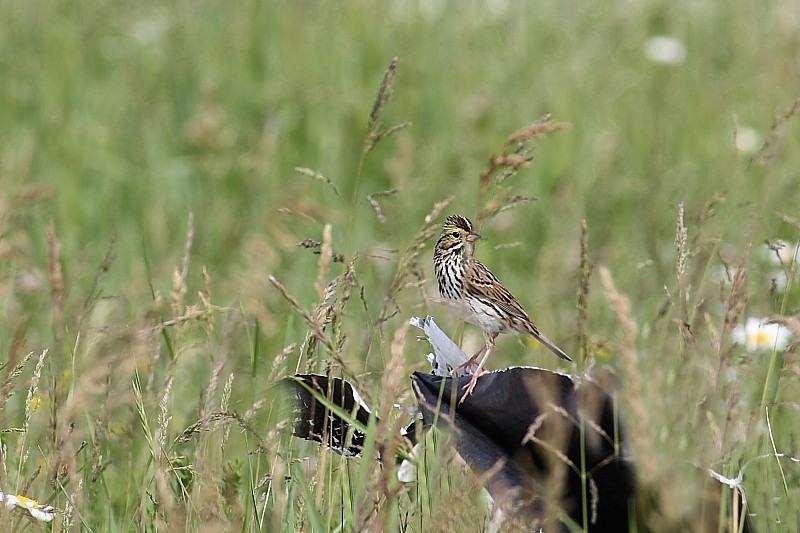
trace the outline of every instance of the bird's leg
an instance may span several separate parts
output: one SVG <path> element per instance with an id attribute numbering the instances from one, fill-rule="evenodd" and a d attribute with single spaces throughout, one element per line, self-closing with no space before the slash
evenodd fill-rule
<path id="1" fill-rule="evenodd" d="M 479 365 L 478 366 L 478 371 L 481 369 L 483 364 L 486 360 L 494 345 L 494 341 L 498 334 L 496 333 L 484 333 L 485 344 L 467 361 L 453 369 L 452 374 L 454 374 L 458 370 L 463 369 L 476 364 L 480 355 L 485 352 L 484 356 Z"/>
<path id="2" fill-rule="evenodd" d="M 490 373 L 482 368 L 494 346 L 494 341 L 497 335 L 495 332 L 495 334 L 486 335 L 486 344 L 472 359 L 476 358 L 481 351 L 486 350 L 478 365 L 477 369 L 473 372 L 471 380 L 467 385 L 463 387 L 464 394 L 459 402 L 459 404 L 463 403 L 466 398 L 472 393 L 477 383 L 478 377 Z"/>
<path id="3" fill-rule="evenodd" d="M 464 369 L 476 364 L 480 355 L 488 348 L 486 344 L 480 348 L 469 360 L 453 369 L 451 372 L 454 376 L 457 370 Z"/>
<path id="4" fill-rule="evenodd" d="M 478 364 L 478 372 L 489 373 L 487 372 L 482 370 L 485 363 L 494 346 L 494 338 L 493 336 L 491 344 L 487 345 L 487 348 L 483 356 Z"/>
<path id="5" fill-rule="evenodd" d="M 459 405 L 463 403 L 466 398 L 471 395 L 474 389 L 477 384 L 478 378 L 490 372 L 483 369 L 481 365 L 472 375 L 469 383 L 463 387 L 464 394 L 459 402 Z M 487 356 L 490 351 L 492 350 L 487 350 Z"/>

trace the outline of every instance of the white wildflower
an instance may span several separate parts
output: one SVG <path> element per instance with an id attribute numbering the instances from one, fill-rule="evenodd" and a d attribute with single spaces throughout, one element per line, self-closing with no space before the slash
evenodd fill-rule
<path id="1" fill-rule="evenodd" d="M 789 277 L 786 271 L 781 269 L 773 270 L 769 275 L 769 280 L 770 290 L 773 290 L 777 293 L 784 293 L 789 285 Z"/>
<path id="2" fill-rule="evenodd" d="M 504 18 L 507 14 L 510 6 L 510 0 L 486 0 L 485 4 L 488 8 L 490 15 L 496 19 L 500 19 Z"/>
<path id="3" fill-rule="evenodd" d="M 153 15 L 133 21 L 128 29 L 129 37 L 137 44 L 143 46 L 153 44 L 159 41 L 169 28 L 168 22 L 161 14 L 155 13 Z"/>
<path id="4" fill-rule="evenodd" d="M 737 325 L 732 332 L 732 339 L 739 344 L 744 345 L 747 350 L 751 352 L 760 351 L 769 351 L 773 350 L 781 351 L 785 350 L 788 346 L 792 336 L 791 332 L 785 327 L 779 324 L 773 323 L 768 323 L 768 320 L 755 318 L 747 318 L 745 325 Z"/>
<path id="5" fill-rule="evenodd" d="M 37 501 L 24 496 L 19 495 L 5 494 L 0 491 L 0 502 L 4 502 L 7 510 L 20 509 L 28 512 L 32 518 L 44 522 L 49 522 L 53 520 L 55 516 L 55 508 L 48 505 L 42 505 Z"/>
<path id="6" fill-rule="evenodd" d="M 740 127 L 736 130 L 734 142 L 736 150 L 741 153 L 751 155 L 757 152 L 761 145 L 761 137 L 758 131 L 752 128 L 746 127 Z"/>
<path id="7" fill-rule="evenodd" d="M 790 266 L 795 262 L 800 260 L 800 244 L 796 243 L 790 243 L 781 239 L 777 239 L 762 246 L 762 253 L 767 260 L 772 264 L 780 266 Z"/>
<path id="8" fill-rule="evenodd" d="M 645 54 L 647 58 L 654 62 L 669 65 L 678 65 L 684 62 L 687 53 L 685 45 L 679 40 L 671 37 L 663 36 L 656 36 L 648 39 L 645 45 Z"/>

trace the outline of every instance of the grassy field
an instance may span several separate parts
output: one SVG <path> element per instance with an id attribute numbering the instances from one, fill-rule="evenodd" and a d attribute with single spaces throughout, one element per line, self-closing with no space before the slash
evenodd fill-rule
<path id="1" fill-rule="evenodd" d="M 733 478 L 744 468 L 743 487 L 758 531 L 798 531 L 800 517 L 800 368 L 794 343 L 786 351 L 737 345 L 734 330 L 749 318 L 778 318 L 800 338 L 794 244 L 800 241 L 800 108 L 800 12 L 790 0 L 767 2 L 424 2 L 74 2 L 55 0 L 0 3 L 0 184 L 0 452 L 0 491 L 36 498 L 59 509 L 50 526 L 31 523 L 20 513 L 0 512 L 0 530 L 173 531 L 473 531 L 486 519 L 477 480 L 429 436 L 430 453 L 419 483 L 401 488 L 370 459 L 346 459 L 287 436 L 287 410 L 276 381 L 297 371 L 329 372 L 356 381 L 369 401 L 386 414 L 393 403 L 414 404 L 406 375 L 424 368 L 427 346 L 405 327 L 410 316 L 430 314 L 470 351 L 481 341 L 477 328 L 462 325 L 436 302 L 431 257 L 437 224 L 453 212 L 484 220 L 477 254 L 520 299 L 542 331 L 578 360 L 570 369 L 540 347 L 503 337 L 488 366 L 531 364 L 613 378 L 642 481 L 672 519 L 692 513 L 701 487 L 692 465 Z M 505 139 L 547 114 L 569 128 L 533 139 L 533 162 L 502 181 L 502 170 L 482 180 L 491 157 L 510 151 Z M 646 50 L 656 36 L 669 36 L 679 48 L 655 60 Z M 387 102 L 375 99 L 393 57 L 399 60 Z M 394 415 L 369 433 L 374 444 L 408 418 Z M 665 519 L 640 528 L 670 531 Z"/>

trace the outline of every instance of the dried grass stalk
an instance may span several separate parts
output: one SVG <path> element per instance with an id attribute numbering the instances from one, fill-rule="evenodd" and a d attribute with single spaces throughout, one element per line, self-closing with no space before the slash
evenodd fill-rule
<path id="1" fill-rule="evenodd" d="M 61 246 L 56 234 L 55 223 L 51 220 L 48 225 L 45 232 L 46 239 L 48 246 L 48 262 L 51 285 L 51 301 L 52 327 L 57 346 L 62 347 L 64 339 L 64 307 L 65 291 L 63 273 L 61 262 Z"/>
<path id="2" fill-rule="evenodd" d="M 403 123 L 392 127 L 386 130 L 382 130 L 380 118 L 382 110 L 391 97 L 394 79 L 397 73 L 400 58 L 394 57 L 391 62 L 384 75 L 381 82 L 376 99 L 373 104 L 367 127 L 367 136 L 365 140 L 364 151 L 365 154 L 371 151 L 381 139 L 388 137 L 410 126 L 410 123 Z"/>
<path id="3" fill-rule="evenodd" d="M 774 151 L 786 135 L 787 125 L 788 121 L 800 112 L 800 98 L 797 98 L 794 102 L 774 117 L 770 130 L 770 132 L 758 152 L 752 156 L 749 162 L 749 166 L 756 164 L 763 165 L 769 162 L 774 156 Z"/>
<path id="4" fill-rule="evenodd" d="M 630 409 L 631 418 L 629 418 L 630 434 L 637 450 L 637 454 L 641 459 L 641 464 L 645 480 L 651 480 L 656 476 L 657 468 L 653 461 L 654 455 L 651 448 L 652 439 L 649 435 L 649 417 L 646 409 L 642 401 L 644 388 L 635 345 L 638 334 L 638 326 L 632 315 L 630 300 L 618 292 L 608 269 L 600 266 L 599 272 L 601 281 L 605 291 L 606 298 L 617 316 L 622 328 L 622 338 L 618 345 L 621 358 L 620 367 L 623 371 L 625 376 L 625 385 L 622 389 L 623 396 Z"/>
<path id="5" fill-rule="evenodd" d="M 584 362 L 589 355 L 587 323 L 588 323 L 588 302 L 590 286 L 589 284 L 592 271 L 592 266 L 589 261 L 588 240 L 588 227 L 585 219 L 581 219 L 581 226 L 580 253 L 580 272 L 579 285 L 577 299 L 577 322 L 576 329 L 578 333 L 578 340 L 581 356 Z"/>
<path id="6" fill-rule="evenodd" d="M 487 166 L 481 174 L 479 179 L 480 185 L 480 198 L 486 196 L 490 186 L 492 176 L 497 176 L 496 180 L 499 185 L 508 178 L 515 174 L 519 169 L 528 167 L 533 158 L 533 147 L 532 142 L 542 135 L 556 132 L 569 128 L 568 124 L 550 122 L 550 114 L 541 117 L 533 123 L 517 131 L 506 139 L 503 150 L 499 154 L 490 156 Z"/>
<path id="7" fill-rule="evenodd" d="M 386 218 L 383 213 L 382 208 L 379 202 L 378 203 L 378 198 L 391 196 L 395 195 L 399 193 L 399 189 L 393 189 L 385 191 L 378 192 L 367 196 L 367 199 L 371 206 L 372 206 L 377 218 L 381 224 L 386 224 Z"/>

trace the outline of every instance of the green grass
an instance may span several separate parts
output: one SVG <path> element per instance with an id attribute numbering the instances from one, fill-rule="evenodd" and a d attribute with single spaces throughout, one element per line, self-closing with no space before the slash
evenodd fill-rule
<path id="1" fill-rule="evenodd" d="M 474 216 L 503 191 L 498 185 L 480 197 L 478 177 L 509 135 L 547 113 L 572 128 L 537 140 L 532 166 L 505 181 L 513 193 L 539 199 L 501 213 L 484 224 L 478 255 L 527 307 L 542 332 L 576 355 L 580 331 L 586 333 L 593 374 L 613 369 L 643 480 L 661 488 L 656 495 L 676 514 L 690 512 L 695 501 L 687 465 L 710 468 L 732 478 L 745 465 L 744 485 L 758 530 L 797 530 L 800 466 L 773 453 L 798 456 L 800 369 L 794 347 L 782 355 L 732 347 L 724 300 L 731 318 L 796 316 L 800 294 L 792 277 L 785 293 L 769 290 L 773 268 L 762 250 L 765 240 L 800 241 L 798 117 L 786 112 L 797 98 L 797 14 L 791 3 L 509 2 L 501 14 L 486 7 L 504 2 L 263 2 L 80 3 L 57 0 L 0 4 L 0 72 L 0 353 L 4 354 L 0 380 L 0 491 L 24 493 L 62 509 L 53 530 L 128 531 L 201 530 L 352 531 L 368 524 L 375 530 L 460 531 L 483 519 L 477 480 L 448 458 L 447 445 L 429 445 L 427 475 L 417 486 L 401 487 L 372 460 L 347 460 L 288 437 L 276 381 L 296 371 L 330 371 L 355 379 L 375 407 L 384 400 L 412 404 L 407 374 L 424 366 L 425 345 L 411 340 L 392 348 L 393 337 L 410 316 L 431 313 L 453 336 L 463 330 L 444 308 L 432 304 L 432 242 L 405 256 L 436 202 L 454 196 L 445 212 Z M 400 61 L 391 99 L 379 112 L 382 128 L 412 122 L 364 154 L 368 120 L 382 75 L 395 55 Z M 320 291 L 346 268 L 333 262 L 318 283 L 320 257 L 295 245 L 306 238 L 322 242 L 324 225 L 331 224 L 330 245 L 353 269 L 321 306 Z M 550 355 L 505 337 L 488 363 L 494 368 L 515 364 L 557 365 Z M 687 45 L 686 61 L 674 67 L 653 63 L 643 53 L 648 36 L 673 35 Z M 629 299 L 636 338 L 627 337 L 596 271 L 605 266 L 620 293 Z M 273 275 L 304 309 L 331 319 L 315 342 L 304 320 L 267 278 Z M 677 276 L 676 220 L 678 204 L 685 205 L 687 271 Z M 736 151 L 732 139 L 748 127 L 769 144 L 759 154 Z M 737 288 L 717 277 L 723 262 L 734 272 L 751 243 L 746 280 Z M 582 219 L 588 226 L 589 283 L 579 288 Z M 0 529 L 40 527 L 0 513 Z M 394 189 L 398 194 L 376 197 L 387 223 L 381 223 L 366 196 Z M 577 292 L 586 295 L 586 323 L 577 329 Z M 387 396 L 387 366 L 402 378 Z M 36 360 L 48 349 L 31 402 Z M 307 167 L 329 178 L 330 184 L 293 170 Z M 464 343 L 475 343 L 479 332 L 466 325 Z M 387 428 L 374 428 L 372 442 L 386 437 Z"/>

